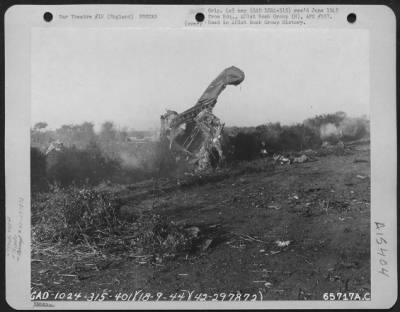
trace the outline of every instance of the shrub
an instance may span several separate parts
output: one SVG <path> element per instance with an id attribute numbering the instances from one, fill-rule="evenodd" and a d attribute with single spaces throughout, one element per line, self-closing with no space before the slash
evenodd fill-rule
<path id="1" fill-rule="evenodd" d="M 251 160 L 257 158 L 259 155 L 259 144 L 256 135 L 251 133 L 238 133 L 232 140 L 233 150 L 234 160 Z"/>
<path id="2" fill-rule="evenodd" d="M 148 249 L 152 250 L 156 250 L 160 254 L 166 254 L 170 253 L 173 254 L 181 252 L 190 252 L 193 248 L 194 240 L 184 229 L 183 225 L 178 225 L 171 221 L 159 216 L 154 216 L 153 221 L 153 225 L 152 230 L 148 232 L 146 238 L 145 236 L 145 241 Z"/>
<path id="3" fill-rule="evenodd" d="M 69 236 L 72 240 L 76 240 L 80 239 L 82 234 L 93 236 L 98 229 L 105 230 L 111 232 L 115 230 L 115 229 L 120 223 L 117 217 L 115 208 L 112 206 L 110 201 L 105 194 L 89 189 L 85 188 L 78 190 L 74 188 L 69 188 L 66 195 L 67 201 L 64 202 L 63 209 L 65 220 L 69 230 Z"/>
<path id="4" fill-rule="evenodd" d="M 85 235 L 93 237 L 100 228 L 102 232 L 110 233 L 115 232 L 122 223 L 117 217 L 116 209 L 111 203 L 111 201 L 106 194 L 86 188 L 80 189 L 73 187 L 62 189 L 58 187 L 52 187 L 51 192 L 33 200 L 32 207 L 32 221 L 34 238 L 38 241 L 55 241 L 64 240 L 72 242 L 77 242 L 83 240 Z"/>
<path id="5" fill-rule="evenodd" d="M 107 159 L 103 157 L 101 152 L 97 146 L 94 144 L 84 150 L 80 150 L 75 147 L 65 148 L 60 151 L 53 151 L 47 155 L 47 170 L 46 174 L 49 181 L 53 183 L 58 183 L 60 186 L 65 187 L 73 184 L 78 185 L 83 185 L 87 184 L 92 185 L 96 185 L 102 181 L 110 178 L 119 168 L 119 163 L 117 160 Z"/>
<path id="6" fill-rule="evenodd" d="M 123 251 L 130 251 L 143 249 L 147 252 L 154 253 L 162 257 L 192 250 L 195 238 L 185 231 L 184 227 L 151 212 L 144 211 L 133 220 L 119 219 L 117 201 L 111 198 L 109 194 L 88 188 L 81 188 L 71 187 L 64 189 L 57 187 L 51 187 L 51 191 L 47 193 L 36 194 L 32 200 L 32 241 L 35 245 L 39 243 L 60 242 L 62 247 L 72 244 L 88 247 L 99 252 L 116 253 Z"/>

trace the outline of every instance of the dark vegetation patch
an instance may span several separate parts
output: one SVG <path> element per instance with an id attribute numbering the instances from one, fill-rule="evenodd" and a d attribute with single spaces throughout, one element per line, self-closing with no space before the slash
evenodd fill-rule
<path id="1" fill-rule="evenodd" d="M 146 137 L 144 132 L 117 129 L 111 122 L 105 122 L 99 132 L 95 133 L 93 124 L 86 122 L 80 125 L 65 125 L 55 130 L 47 130 L 47 123 L 38 123 L 31 129 L 31 184 L 33 192 L 49 191 L 49 185 L 56 184 L 62 187 L 73 185 L 78 186 L 94 186 L 102 183 L 131 184 L 151 178 L 155 179 L 175 177 L 182 174 L 182 169 L 175 163 L 175 159 L 168 149 L 168 143 L 156 141 Z M 348 118 L 344 112 L 338 112 L 334 114 L 321 115 L 305 120 L 302 124 L 284 125 L 277 123 L 269 123 L 253 127 L 226 127 L 223 134 L 222 147 L 226 158 L 220 167 L 231 168 L 244 161 L 251 161 L 262 158 L 261 150 L 266 149 L 269 155 L 276 153 L 285 154 L 303 151 L 309 149 L 319 149 L 323 142 L 335 144 L 340 140 L 347 142 L 369 137 L 369 122 L 365 117 L 357 118 Z M 56 141 L 62 144 L 62 149 L 48 152 L 48 147 Z M 332 154 L 331 149 L 320 150 L 321 154 Z M 217 168 L 215 156 L 212 160 L 213 169 Z M 131 140 L 131 135 L 135 135 L 137 142 Z"/>
<path id="2" fill-rule="evenodd" d="M 214 241 L 216 229 L 208 229 L 203 225 L 196 226 L 177 223 L 167 217 L 156 214 L 151 210 L 144 210 L 133 218 L 127 218 L 120 213 L 121 203 L 113 198 L 113 194 L 105 192 L 99 192 L 89 188 L 82 188 L 70 187 L 63 189 L 54 186 L 49 193 L 36 195 L 32 200 L 32 230 L 33 252 L 40 250 L 40 246 L 50 244 L 58 245 L 61 249 L 71 244 L 85 248 L 90 252 L 98 255 L 145 254 L 149 255 L 152 261 L 160 262 L 165 259 L 178 257 L 199 252 L 207 238 L 215 245 L 218 239 Z"/>

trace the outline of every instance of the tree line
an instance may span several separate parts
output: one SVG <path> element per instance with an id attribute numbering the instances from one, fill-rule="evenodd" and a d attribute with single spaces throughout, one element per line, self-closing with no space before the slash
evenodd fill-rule
<path id="1" fill-rule="evenodd" d="M 95 185 L 101 182 L 132 183 L 140 180 L 163 175 L 168 176 L 174 169 L 174 160 L 165 147 L 157 141 L 153 140 L 144 141 L 139 144 L 129 142 L 129 137 L 135 133 L 124 128 L 120 129 L 109 121 L 102 124 L 100 131 L 96 132 L 92 123 L 86 122 L 79 125 L 64 125 L 54 130 L 48 129 L 45 122 L 36 123 L 31 129 L 31 183 L 33 192 L 45 190 L 53 183 L 58 183 L 62 186 L 87 184 Z M 324 142 L 335 144 L 339 141 L 349 141 L 369 137 L 369 120 L 364 116 L 350 119 L 344 112 L 338 112 L 331 114 L 319 115 L 305 120 L 301 123 L 290 125 L 282 125 L 278 122 L 264 124 L 253 127 L 225 127 L 221 144 L 226 158 L 226 165 L 231 165 L 238 161 L 255 159 L 259 157 L 261 148 L 266 148 L 269 154 L 290 152 L 318 148 Z M 48 152 L 49 146 L 59 141 L 62 145 L 62 149 L 56 152 Z"/>

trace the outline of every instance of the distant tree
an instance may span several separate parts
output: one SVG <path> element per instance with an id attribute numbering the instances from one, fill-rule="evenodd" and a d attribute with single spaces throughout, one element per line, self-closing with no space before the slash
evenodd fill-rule
<path id="1" fill-rule="evenodd" d="M 80 149 L 83 149 L 87 147 L 89 143 L 96 140 L 96 134 L 94 130 L 94 125 L 89 122 L 85 122 L 80 125 L 71 124 L 67 125 L 62 125 L 60 128 L 56 129 L 56 139 L 60 140 L 65 146 L 69 147 L 74 146 Z"/>
<path id="2" fill-rule="evenodd" d="M 46 128 L 49 125 L 45 122 L 39 122 L 35 124 L 33 128 L 33 130 L 39 131 Z"/>
<path id="3" fill-rule="evenodd" d="M 50 130 L 46 130 L 47 124 L 48 123 L 42 122 L 37 122 L 31 129 L 31 146 L 37 148 L 41 151 L 44 152 L 55 138 L 54 131 Z"/>
<path id="4" fill-rule="evenodd" d="M 100 140 L 103 141 L 108 142 L 114 140 L 116 137 L 116 130 L 114 126 L 113 122 L 107 121 L 102 124 L 100 132 Z"/>
<path id="5" fill-rule="evenodd" d="M 80 130 L 83 136 L 84 140 L 88 142 L 92 141 L 95 136 L 94 127 L 93 123 L 88 122 L 84 122 L 80 127 Z"/>
<path id="6" fill-rule="evenodd" d="M 119 155 L 116 151 L 117 136 L 117 132 L 115 128 L 113 123 L 109 121 L 107 121 L 102 124 L 100 132 L 98 137 L 99 143 L 106 157 L 115 159 L 119 157 Z"/>
<path id="7" fill-rule="evenodd" d="M 128 136 L 128 129 L 125 127 L 124 127 L 120 130 L 118 130 L 117 135 L 117 140 L 121 142 L 126 142 L 128 138 L 129 134 Z"/>
<path id="8" fill-rule="evenodd" d="M 69 147 L 73 145 L 74 145 L 73 139 L 74 125 L 62 125 L 60 128 L 56 129 L 56 138 L 66 146 Z"/>
<path id="9" fill-rule="evenodd" d="M 72 130 L 72 139 L 74 143 L 75 146 L 82 149 L 87 147 L 90 143 L 91 142 L 95 140 L 96 135 L 94 131 L 94 126 L 92 123 L 88 122 L 84 122 L 83 124 L 74 126 Z"/>
<path id="10" fill-rule="evenodd" d="M 336 116 L 342 120 L 345 120 L 343 119 L 347 118 L 347 114 L 346 113 L 342 111 L 339 111 L 335 113 Z"/>

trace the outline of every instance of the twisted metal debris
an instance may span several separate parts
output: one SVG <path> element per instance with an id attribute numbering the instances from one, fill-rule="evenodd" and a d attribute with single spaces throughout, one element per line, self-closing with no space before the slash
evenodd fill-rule
<path id="1" fill-rule="evenodd" d="M 212 82 L 208 87 L 194 106 L 187 110 L 179 114 L 177 112 L 169 110 L 161 116 L 161 130 L 160 135 L 162 140 L 167 139 L 169 143 L 169 148 L 175 156 L 177 160 L 183 159 L 193 166 L 195 171 L 203 171 L 216 166 L 225 159 L 221 147 L 221 137 L 224 125 L 217 116 L 212 113 L 214 107 L 221 92 L 225 89 L 227 85 L 239 85 L 244 79 L 244 73 L 236 67 L 232 66 L 222 71 Z"/>

